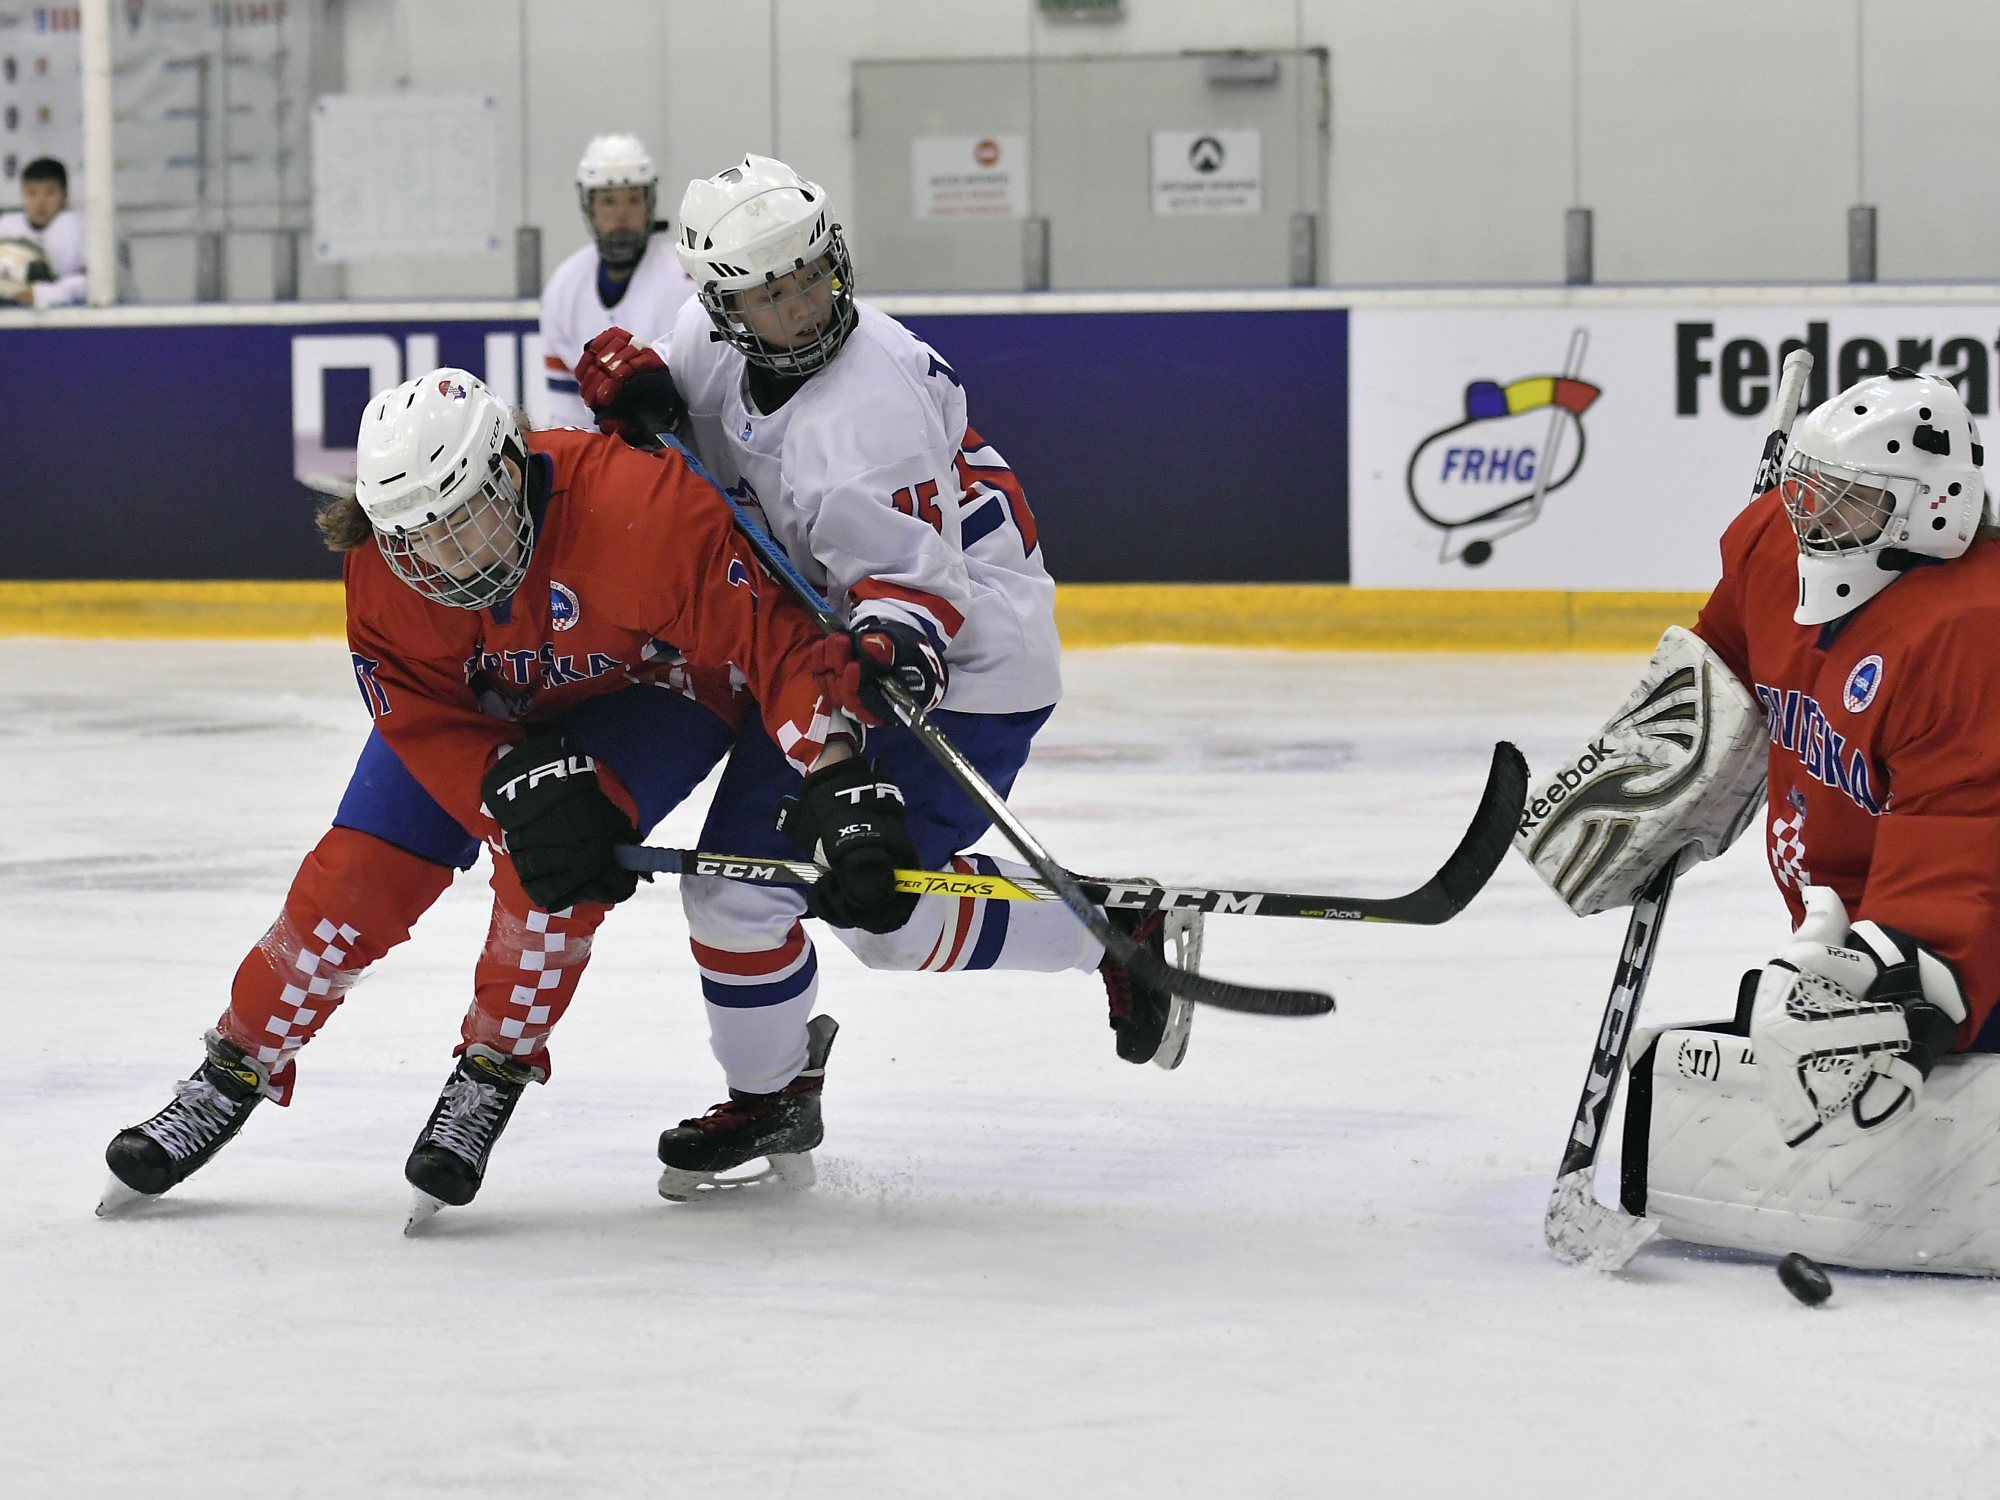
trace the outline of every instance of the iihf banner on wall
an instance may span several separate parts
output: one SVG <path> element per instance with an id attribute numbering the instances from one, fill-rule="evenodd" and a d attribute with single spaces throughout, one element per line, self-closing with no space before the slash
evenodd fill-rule
<path id="1" fill-rule="evenodd" d="M 1810 349 L 1816 361 L 1807 407 L 1856 380 L 1902 363 L 1952 379 L 1978 421 L 1991 411 L 2000 335 L 2000 306 L 1800 306 L 1753 307 L 1365 309 L 1350 318 L 1350 544 L 1354 584 L 1379 587 L 1703 591 L 1719 574 L 1719 533 L 1746 501 L 1784 354 L 1795 345 Z"/>

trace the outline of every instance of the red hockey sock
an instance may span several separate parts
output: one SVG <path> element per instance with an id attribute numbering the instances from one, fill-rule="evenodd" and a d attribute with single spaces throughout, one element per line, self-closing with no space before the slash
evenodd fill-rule
<path id="1" fill-rule="evenodd" d="M 611 909 L 607 904 L 581 903 L 555 914 L 537 908 L 519 885 L 510 860 L 501 855 L 494 860 L 494 906 L 488 937 L 475 970 L 475 999 L 462 1024 L 460 1049 L 475 1042 L 488 1046 L 547 1078 L 551 1066 L 547 1048 L 548 1035 L 569 1005 L 591 953 L 594 932 Z"/>
<path id="2" fill-rule="evenodd" d="M 269 1069 L 268 1095 L 281 1105 L 289 1102 L 294 1082 L 294 1056 L 338 1007 L 349 987 L 368 965 L 408 937 L 412 926 L 449 885 L 456 871 L 416 857 L 368 834 L 338 827 L 331 829 L 300 865 L 278 919 L 245 957 L 233 980 L 230 1005 L 217 1025 L 221 1033 Z"/>

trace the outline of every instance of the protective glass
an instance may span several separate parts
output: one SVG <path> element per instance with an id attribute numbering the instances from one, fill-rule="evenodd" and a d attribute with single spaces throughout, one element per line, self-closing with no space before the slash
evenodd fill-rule
<path id="1" fill-rule="evenodd" d="M 749 361 L 782 375 L 806 375 L 824 366 L 839 350 L 856 322 L 851 261 L 837 226 L 831 230 L 826 251 L 810 265 L 802 261 L 782 272 L 767 273 L 761 285 L 723 289 L 711 282 L 702 286 L 699 295 L 715 326 Z"/>
<path id="2" fill-rule="evenodd" d="M 1920 485 L 1916 479 L 1851 468 L 1795 452 L 1788 456 L 1779 484 L 1780 494 L 1802 554 L 1820 556 L 1851 554 L 1873 550 L 1885 544 L 1893 520 L 1900 511 L 1906 515 Z"/>
<path id="3" fill-rule="evenodd" d="M 488 477 L 470 501 L 449 515 L 419 527 L 377 534 L 377 544 L 395 575 L 425 597 L 448 606 L 474 610 L 487 608 L 512 594 L 526 573 L 534 544 L 532 522 L 524 497 L 497 456 Z"/>

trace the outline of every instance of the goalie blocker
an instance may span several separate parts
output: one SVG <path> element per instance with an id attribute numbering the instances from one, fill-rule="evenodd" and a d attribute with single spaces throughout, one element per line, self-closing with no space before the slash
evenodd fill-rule
<path id="1" fill-rule="evenodd" d="M 1638 685 L 1610 721 L 1559 771 L 1532 784 L 1516 835 L 1515 846 L 1572 911 L 1581 916 L 1631 905 L 1646 882 L 1676 855 L 1688 850 L 1683 866 L 1718 856 L 1742 833 L 1763 803 L 1767 758 L 1765 721 L 1759 704 L 1700 637 L 1676 625 L 1667 629 Z"/>
<path id="2" fill-rule="evenodd" d="M 1940 1060 L 1903 1126 L 1829 1146 L 1788 1147 L 1769 1107 L 1750 1041 L 1745 1034 L 1753 984 L 1746 982 L 1737 1020 L 1708 1026 L 1643 1032 L 1633 1042 L 1622 1158 L 1621 1203 L 1628 1213 L 1653 1219 L 1666 1236 L 1685 1242 L 1773 1255 L 1799 1251 L 1826 1263 L 1863 1269 L 1978 1275 L 2000 1274 L 2000 1056 L 1974 1053 Z"/>

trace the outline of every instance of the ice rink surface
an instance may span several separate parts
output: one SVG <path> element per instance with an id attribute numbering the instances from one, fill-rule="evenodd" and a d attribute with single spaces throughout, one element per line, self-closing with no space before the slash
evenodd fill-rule
<path id="1" fill-rule="evenodd" d="M 10 1496 L 1397 1497 L 1989 1497 L 1997 1491 L 1996 1290 L 1990 1283 L 1835 1273 L 1835 1300 L 1809 1311 L 1784 1294 L 1768 1265 L 1657 1246 L 1616 1279 L 1562 1267 L 1543 1251 L 1539 1223 L 1623 933 L 1620 916 L 1574 920 L 1512 858 L 1466 915 L 1437 930 L 1214 919 L 1206 967 L 1231 977 L 1331 985 L 1341 1011 L 1314 1021 L 1199 1014 L 1187 1063 L 1176 1074 L 1119 1063 L 1089 976 L 873 977 L 825 940 L 822 1005 L 844 1025 L 829 1072 L 820 1186 L 809 1194 L 669 1206 L 654 1194 L 656 1132 L 721 1098 L 676 900 L 663 882 L 615 913 L 555 1047 L 556 1079 L 523 1100 L 478 1201 L 406 1241 L 401 1163 L 446 1074 L 487 912 L 483 876 L 464 876 L 406 946 L 377 968 L 303 1057 L 296 1105 L 261 1109 L 211 1166 L 161 1201 L 118 1221 L 93 1219 L 109 1135 L 161 1107 L 334 804 L 367 727 L 339 644 L 137 644 L 0 641 L 0 875 L 10 962 L 0 1160 L 0 1490 Z M 1384 896 L 1418 884 L 1451 848 L 1475 803 L 1492 740 L 1514 738 L 1537 767 L 1571 751 L 1621 699 L 1642 658 L 1343 656 L 1141 650 L 1069 655 L 1069 693 L 1017 788 L 1016 809 L 1073 869 Z M 1783 909 L 1748 840 L 1677 893 L 1643 1021 L 1726 1015 L 1738 976 L 1784 936 Z M 690 843 L 698 817 L 684 811 L 654 841 Z"/>

